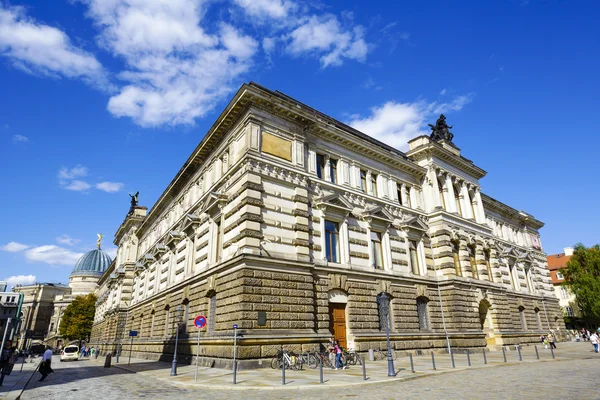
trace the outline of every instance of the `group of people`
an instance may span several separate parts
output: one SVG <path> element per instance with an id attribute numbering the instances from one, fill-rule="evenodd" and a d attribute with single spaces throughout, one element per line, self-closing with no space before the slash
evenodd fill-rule
<path id="1" fill-rule="evenodd" d="M 12 344 L 12 340 L 6 340 L 4 348 L 0 356 L 0 385 L 2 387 L 5 376 L 10 375 L 19 355 L 18 351 L 16 349 Z"/>
<path id="2" fill-rule="evenodd" d="M 342 358 L 343 350 L 338 340 L 337 340 L 332 337 L 329 341 L 327 351 L 328 349 L 330 363 L 335 370 L 341 369 L 345 369 L 348 367 L 344 363 Z"/>
<path id="3" fill-rule="evenodd" d="M 84 346 L 81 348 L 80 355 L 82 357 L 87 357 L 94 356 L 96 352 L 96 349 L 93 347 L 90 348 L 89 346 Z"/>
<path id="4" fill-rule="evenodd" d="M 575 331 L 575 339 L 578 343 L 580 341 L 580 337 L 585 341 L 590 341 L 594 348 L 594 350 L 597 354 L 600 350 L 599 348 L 600 346 L 600 340 L 599 336 L 600 332 L 600 328 L 598 328 L 598 332 L 590 332 L 589 330 L 582 328 L 581 331 L 581 337 L 579 334 L 579 332 Z"/>
<path id="5" fill-rule="evenodd" d="M 551 333 L 547 334 L 549 335 L 542 335 L 540 338 L 542 343 L 543 343 L 545 348 L 548 348 L 549 345 L 551 349 L 555 349 L 557 348 L 556 344 L 556 340 L 553 334 Z"/>

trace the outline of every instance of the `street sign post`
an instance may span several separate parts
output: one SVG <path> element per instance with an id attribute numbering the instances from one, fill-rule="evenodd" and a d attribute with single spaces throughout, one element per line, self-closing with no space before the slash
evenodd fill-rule
<path id="1" fill-rule="evenodd" d="M 197 347 L 196 356 L 196 364 L 195 377 L 195 381 L 197 381 L 198 371 L 199 348 L 200 344 L 200 333 L 201 329 L 205 327 L 207 322 L 206 316 L 200 315 L 194 319 L 194 324 L 198 329 Z"/>
<path id="2" fill-rule="evenodd" d="M 132 330 L 130 330 L 129 333 L 130 339 L 131 337 L 130 347 L 130 351 L 128 361 L 128 365 L 130 365 L 131 356 L 132 350 L 133 338 L 138 336 L 138 331 Z"/>
<path id="3" fill-rule="evenodd" d="M 233 327 L 234 331 L 234 345 L 233 366 L 233 380 L 234 386 L 237 382 L 236 383 L 237 373 L 237 333 L 238 325 L 234 323 Z"/>

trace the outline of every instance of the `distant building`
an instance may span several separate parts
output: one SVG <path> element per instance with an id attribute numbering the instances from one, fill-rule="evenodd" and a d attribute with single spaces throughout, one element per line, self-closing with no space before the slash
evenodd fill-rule
<path id="1" fill-rule="evenodd" d="M 6 328 L 11 329 L 7 334 L 14 330 L 16 323 L 17 318 L 19 297 L 20 295 L 13 292 L 6 292 L 7 282 L 0 282 L 0 340 L 4 336 L 4 332 Z M 8 318 L 12 319 L 10 325 L 8 323 Z"/>
<path id="2" fill-rule="evenodd" d="M 99 242 L 98 248 L 84 254 L 77 262 L 70 276 L 68 285 L 48 283 L 39 283 L 25 286 L 17 285 L 12 291 L 24 293 L 23 310 L 23 324 L 20 333 L 19 347 L 23 347 L 26 332 L 31 330 L 31 339 L 35 342 L 42 342 L 54 347 L 62 347 L 63 339 L 59 333 L 59 327 L 64 311 L 77 296 L 92 293 L 96 290 L 98 280 L 112 262 L 110 256 L 101 250 Z"/>

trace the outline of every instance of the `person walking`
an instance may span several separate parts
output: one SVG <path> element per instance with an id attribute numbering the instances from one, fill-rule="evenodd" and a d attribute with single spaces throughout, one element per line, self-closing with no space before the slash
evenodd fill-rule
<path id="1" fill-rule="evenodd" d="M 332 370 L 336 366 L 335 362 L 336 358 L 335 347 L 335 338 L 331 337 L 328 343 L 327 349 L 329 353 L 328 355 L 329 357 L 329 362 L 331 366 Z"/>
<path id="2" fill-rule="evenodd" d="M 339 343 L 336 339 L 335 344 L 335 348 L 336 358 L 335 369 L 338 370 L 341 366 L 343 370 L 347 368 L 346 367 L 343 362 L 342 359 L 342 349 Z"/>
<path id="3" fill-rule="evenodd" d="M 40 381 L 44 381 L 48 375 L 49 374 L 54 372 L 52 368 L 51 367 L 52 355 L 52 351 L 50 347 L 46 345 L 46 349 L 43 354 L 42 361 L 40 364 L 39 371 L 42 376 L 39 380 Z"/>
<path id="4" fill-rule="evenodd" d="M 11 373 L 18 354 L 15 350 L 17 350 L 12 345 L 12 340 L 5 340 L 5 347 L 0 355 L 0 386 L 3 386 L 4 377 Z"/>
<path id="5" fill-rule="evenodd" d="M 553 334 L 551 333 L 549 333 L 548 336 L 548 341 L 552 349 L 556 349 L 557 347 L 555 343 L 555 338 Z"/>
<path id="6" fill-rule="evenodd" d="M 594 347 L 595 352 L 598 353 L 599 351 L 599 338 L 598 336 L 595 332 L 591 334 L 590 339 L 591 342 Z"/>

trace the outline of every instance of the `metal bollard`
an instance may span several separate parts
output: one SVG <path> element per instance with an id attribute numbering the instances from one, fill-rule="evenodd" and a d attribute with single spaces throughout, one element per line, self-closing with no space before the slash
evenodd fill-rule
<path id="1" fill-rule="evenodd" d="M 450 352 L 452 364 L 452 368 L 455 368 L 455 365 L 454 354 L 451 350 Z"/>
<path id="2" fill-rule="evenodd" d="M 507 362 L 506 353 L 505 349 L 506 348 L 502 347 L 503 356 L 504 360 L 504 362 Z"/>
<path id="3" fill-rule="evenodd" d="M 517 346 L 518 355 L 519 357 L 519 361 L 523 361 L 522 358 L 520 346 Z"/>
<path id="4" fill-rule="evenodd" d="M 411 372 L 414 373 L 415 373 L 415 371 L 413 361 L 413 357 L 411 353 L 409 353 L 410 364 L 411 368 Z"/>
<path id="5" fill-rule="evenodd" d="M 285 354 L 282 354 L 282 385 L 285 385 L 285 365 L 286 361 L 285 358 Z"/>
<path id="6" fill-rule="evenodd" d="M 538 350 L 537 345 L 533 346 L 535 347 L 536 356 L 538 360 L 540 359 Z"/>
<path id="7" fill-rule="evenodd" d="M 320 380 L 320 384 L 323 384 L 323 363 L 321 359 L 321 362 L 319 364 L 319 370 Z"/>
<path id="8" fill-rule="evenodd" d="M 487 365 L 487 360 L 486 351 L 484 347 L 483 352 L 484 365 Z"/>
<path id="9" fill-rule="evenodd" d="M 436 370 L 436 366 L 435 361 L 434 354 L 432 351 L 431 355 L 433 370 Z"/>
<path id="10" fill-rule="evenodd" d="M 108 368 L 111 367 L 111 355 L 110 353 L 106 355 L 105 364 L 104 363 L 104 368 Z"/>
<path id="11" fill-rule="evenodd" d="M 470 351 L 469 349 L 466 350 L 467 354 L 467 358 L 469 368 L 471 366 Z"/>
<path id="12" fill-rule="evenodd" d="M 239 361 L 235 360 L 234 359 L 233 372 L 233 383 L 234 385 L 237 384 L 237 362 Z"/>
<path id="13" fill-rule="evenodd" d="M 555 360 L 555 356 L 552 346 L 550 348 L 553 360 L 554 358 Z"/>
<path id="14" fill-rule="evenodd" d="M 363 355 L 362 360 L 362 364 L 363 376 L 363 380 L 367 381 L 366 369 L 366 365 L 365 358 Z"/>

